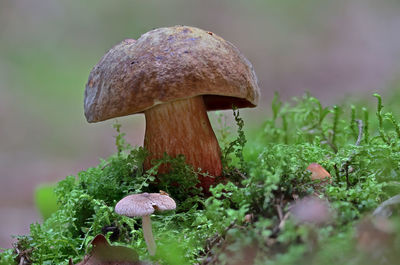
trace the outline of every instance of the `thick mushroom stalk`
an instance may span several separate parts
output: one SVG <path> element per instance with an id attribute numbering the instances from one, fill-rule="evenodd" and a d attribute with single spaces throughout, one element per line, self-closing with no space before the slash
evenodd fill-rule
<path id="1" fill-rule="evenodd" d="M 207 172 L 213 176 L 220 176 L 222 171 L 221 156 L 220 148 L 208 118 L 202 95 L 187 99 L 179 100 L 159 105 L 145 111 L 146 123 L 146 128 L 144 146 L 150 153 L 144 165 L 145 169 L 151 168 L 151 160 L 161 158 L 165 152 L 170 156 L 175 157 L 180 154 L 184 155 L 187 163 L 193 166 L 196 171 L 199 167 L 203 172 Z M 200 177 L 201 186 L 207 191 L 213 183 L 215 178 L 207 177 Z M 160 169 L 160 173 L 164 173 L 168 170 L 166 165 Z"/>

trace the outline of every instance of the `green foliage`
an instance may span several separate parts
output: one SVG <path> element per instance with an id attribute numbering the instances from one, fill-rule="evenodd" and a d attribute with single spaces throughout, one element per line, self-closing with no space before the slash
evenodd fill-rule
<path id="1" fill-rule="evenodd" d="M 153 184 L 150 191 L 154 192 L 165 191 L 178 201 L 182 203 L 178 205 L 178 210 L 183 210 L 191 208 L 199 199 L 198 195 L 201 195 L 201 189 L 195 186 L 199 182 L 197 178 L 197 174 L 206 175 L 195 170 L 190 166 L 185 163 L 185 157 L 182 155 L 177 156 L 176 158 L 172 158 L 165 153 L 163 158 L 153 161 L 153 167 L 143 174 L 152 180 L 153 180 L 159 175 L 158 181 Z M 166 174 L 158 174 L 158 172 L 159 167 L 166 164 L 172 169 Z M 190 198 L 187 196 L 190 195 Z"/>
<path id="2" fill-rule="evenodd" d="M 45 220 L 50 217 L 50 216 L 53 212 L 57 211 L 58 207 L 56 200 L 57 200 L 54 193 L 55 185 L 53 184 L 48 184 L 46 185 L 40 185 L 35 191 L 35 204 L 42 216 L 44 220 Z"/>
<path id="3" fill-rule="evenodd" d="M 245 137 L 244 130 L 243 132 L 244 123 L 243 119 L 239 115 L 239 110 L 234 107 L 233 109 L 233 113 L 237 127 L 237 135 L 238 135 L 236 139 L 226 144 L 226 147 L 222 151 L 222 155 L 223 167 L 226 169 L 230 167 L 230 171 L 235 166 L 242 172 L 247 173 L 246 165 L 243 154 L 243 150 L 245 145 L 247 141 Z M 223 135 L 223 139 L 227 137 L 226 135 Z M 238 162 L 234 163 L 235 160 L 238 160 Z"/>
<path id="4" fill-rule="evenodd" d="M 6 265 L 15 264 L 15 259 L 17 255 L 14 251 L 13 249 L 5 249 L 4 252 L 0 253 L 0 265 Z"/>
<path id="5" fill-rule="evenodd" d="M 119 124 L 115 124 L 117 154 L 103 161 L 96 167 L 87 169 L 58 183 L 55 191 L 59 208 L 42 224 L 32 224 L 30 235 L 19 238 L 19 249 L 30 250 L 29 258 L 36 264 L 66 264 L 70 257 L 78 263 L 89 250 L 90 242 L 96 234 L 103 233 L 115 244 L 135 248 L 142 260 L 150 259 L 161 264 L 189 264 L 198 263 L 231 264 L 234 259 L 243 260 L 242 264 L 301 264 L 364 264 L 365 258 L 357 252 L 355 224 L 372 211 L 384 200 L 399 192 L 400 156 L 400 126 L 393 114 L 385 112 L 379 95 L 373 95 L 378 99 L 376 115 L 370 115 L 371 110 L 356 105 L 346 108 L 342 106 L 324 107 L 316 98 L 306 95 L 290 104 L 281 102 L 277 93 L 272 102 L 272 118 L 264 122 L 257 135 L 248 141 L 245 136 L 243 122 L 238 110 L 232 110 L 237 128 L 236 139 L 231 139 L 230 129 L 224 126 L 219 132 L 224 172 L 220 183 L 210 189 L 211 195 L 206 198 L 197 186 L 199 172 L 186 164 L 183 156 L 172 158 L 165 154 L 163 158 L 152 162 L 154 167 L 144 172 L 142 165 L 148 153 L 142 148 L 133 148 L 125 142 Z M 143 192 L 158 192 L 160 189 L 168 193 L 177 201 L 177 210 L 152 216 L 154 233 L 159 250 L 154 258 L 148 256 L 142 235 L 140 220 L 114 214 L 115 203 L 128 194 Z M 316 227 L 297 223 L 290 216 L 290 207 L 295 199 L 314 194 L 329 201 L 333 212 L 330 222 L 324 226 Z M 330 183 L 312 181 L 306 168 L 311 163 L 319 163 L 333 176 Z M 0 254 L 0 264 L 9 264 L 11 260 L 19 260 L 11 249 Z M 164 163 L 172 169 L 168 174 L 158 174 L 158 170 Z M 400 240 L 400 225 L 396 230 L 396 242 Z M 339 259 L 337 253 L 338 248 L 342 251 Z"/>
<path id="6" fill-rule="evenodd" d="M 127 150 L 131 150 L 132 148 L 132 146 L 128 143 L 126 141 L 124 137 L 126 134 L 121 132 L 120 127 L 121 129 L 121 124 L 117 122 L 116 121 L 113 125 L 113 128 L 116 129 L 117 134 L 115 137 L 115 143 L 117 150 L 117 154 L 120 155 L 122 151 Z"/>

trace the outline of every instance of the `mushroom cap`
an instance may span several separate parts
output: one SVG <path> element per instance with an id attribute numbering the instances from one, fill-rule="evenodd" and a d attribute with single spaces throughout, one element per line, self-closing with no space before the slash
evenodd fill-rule
<path id="1" fill-rule="evenodd" d="M 117 214 L 124 215 L 130 217 L 135 217 L 151 215 L 155 210 L 160 211 L 172 210 L 176 208 L 176 204 L 174 200 L 167 195 L 158 193 L 144 193 L 138 194 L 129 195 L 125 197 L 118 202 L 115 207 L 115 211 Z"/>
<path id="2" fill-rule="evenodd" d="M 332 214 L 331 208 L 329 202 L 318 197 L 314 196 L 308 196 L 296 201 L 291 207 L 290 211 L 297 222 L 302 223 L 324 224 L 331 220 Z"/>
<path id="3" fill-rule="evenodd" d="M 207 110 L 229 109 L 234 105 L 239 108 L 256 106 L 259 98 L 259 89 L 256 76 L 251 64 L 234 45 L 213 33 L 193 27 L 183 26 L 176 26 L 152 30 L 144 34 L 136 41 L 131 39 L 125 40 L 115 46 L 104 55 L 100 61 L 91 71 L 85 91 L 84 108 L 88 122 L 96 122 L 116 117 L 142 112 L 158 104 L 203 95 Z"/>
<path id="4" fill-rule="evenodd" d="M 318 180 L 316 179 L 322 180 L 326 178 L 331 178 L 331 176 L 328 171 L 322 167 L 322 166 L 317 163 L 311 163 L 307 168 L 311 173 L 312 171 L 311 179 L 314 180 Z"/>

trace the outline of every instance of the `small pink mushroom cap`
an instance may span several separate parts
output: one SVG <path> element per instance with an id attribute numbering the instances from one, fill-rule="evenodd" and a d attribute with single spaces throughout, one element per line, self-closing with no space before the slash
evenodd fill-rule
<path id="1" fill-rule="evenodd" d="M 330 221 L 332 217 L 332 212 L 330 207 L 329 202 L 314 196 L 309 196 L 296 201 L 290 210 L 295 220 L 299 223 L 308 223 L 318 225 L 324 224 Z"/>
<path id="2" fill-rule="evenodd" d="M 129 195 L 125 197 L 118 202 L 115 207 L 115 212 L 118 214 L 130 217 L 140 217 L 150 215 L 156 211 L 161 211 L 172 210 L 176 208 L 176 204 L 174 200 L 166 194 L 154 193 L 144 193 L 140 194 Z"/>

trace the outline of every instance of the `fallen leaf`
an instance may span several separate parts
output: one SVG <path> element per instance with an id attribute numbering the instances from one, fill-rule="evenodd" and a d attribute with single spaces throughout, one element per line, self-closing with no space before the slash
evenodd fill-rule
<path id="1" fill-rule="evenodd" d="M 93 247 L 90 253 L 85 256 L 83 260 L 76 265 L 139 265 L 144 263 L 140 262 L 137 253 L 132 249 L 127 247 L 119 246 L 113 246 L 109 244 L 107 240 L 103 235 L 99 234 L 93 239 L 91 243 Z M 74 265 L 71 258 L 68 265 Z"/>
<path id="2" fill-rule="evenodd" d="M 393 246 L 394 238 L 394 231 L 393 224 L 387 218 L 383 217 L 367 217 L 360 221 L 360 222 L 357 226 L 356 234 L 357 244 L 358 249 L 370 255 L 375 258 L 377 258 L 381 256 L 388 250 Z"/>

